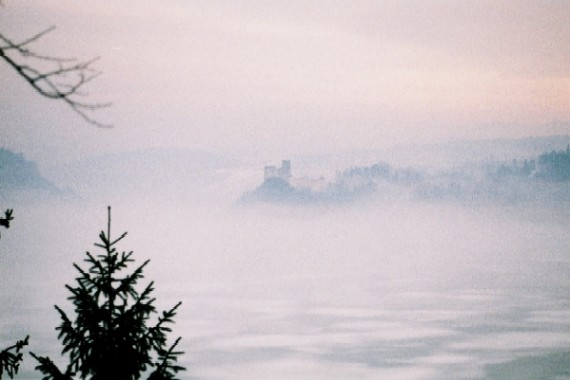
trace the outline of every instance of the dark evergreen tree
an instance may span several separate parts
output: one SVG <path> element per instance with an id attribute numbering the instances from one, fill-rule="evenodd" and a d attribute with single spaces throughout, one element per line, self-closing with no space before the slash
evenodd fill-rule
<path id="1" fill-rule="evenodd" d="M 185 369 L 175 363 L 182 352 L 176 350 L 180 338 L 176 339 L 172 345 L 167 346 L 167 336 L 180 303 L 158 315 L 152 295 L 155 286 L 151 281 L 140 293 L 137 289 L 138 282 L 143 278 L 143 271 L 149 260 L 132 270 L 128 270 L 133 262 L 133 252 L 120 252 L 114 247 L 126 236 L 125 232 L 117 238 L 111 237 L 111 211 L 109 207 L 107 232 L 102 231 L 99 236 L 100 242 L 94 245 L 103 252 L 97 255 L 87 252 L 85 261 L 87 265 L 86 270 L 75 263 L 74 266 L 79 273 L 75 286 L 65 285 L 71 294 L 69 299 L 74 305 L 75 317 L 73 321 L 60 307 L 55 306 L 61 318 L 61 323 L 57 328 L 63 347 L 62 354 L 67 355 L 69 362 L 65 371 L 61 371 L 49 357 L 40 357 L 32 353 L 40 364 L 35 368 L 42 372 L 45 380 L 56 380 L 71 379 L 78 375 L 81 379 L 102 380 L 136 380 L 148 373 L 151 380 L 174 379 L 177 373 Z"/>

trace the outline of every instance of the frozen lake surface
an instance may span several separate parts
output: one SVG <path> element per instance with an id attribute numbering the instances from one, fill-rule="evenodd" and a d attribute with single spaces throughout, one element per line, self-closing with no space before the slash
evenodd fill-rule
<path id="1" fill-rule="evenodd" d="M 113 205 L 113 232 L 130 232 L 120 249 L 133 250 L 138 261 L 152 259 L 145 278 L 156 282 L 158 304 L 163 309 L 183 301 L 171 339 L 182 335 L 183 364 L 188 370 L 179 376 L 184 379 L 550 379 L 570 379 L 570 215 L 563 210 L 508 207 L 468 207 L 413 203 L 353 205 L 345 207 L 297 208 L 270 206 L 214 206 L 207 204 L 156 203 L 146 200 Z M 106 224 L 106 204 L 83 204 L 16 206 L 13 228 L 3 231 L 0 252 L 2 343 L 31 335 L 29 350 L 60 360 L 55 328 L 59 322 L 54 303 L 69 311 L 64 285 L 74 282 L 73 262 L 80 263 Z M 27 355 L 19 379 L 37 379 L 32 358 Z"/>

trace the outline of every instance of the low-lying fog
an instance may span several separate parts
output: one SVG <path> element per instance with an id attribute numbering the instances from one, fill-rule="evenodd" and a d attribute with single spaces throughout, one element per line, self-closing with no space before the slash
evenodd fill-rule
<path id="1" fill-rule="evenodd" d="M 144 201 L 113 205 L 113 231 L 130 231 L 122 249 L 135 251 L 138 260 L 151 259 L 146 278 L 156 280 L 158 301 L 164 309 L 179 300 L 184 301 L 172 336 L 183 336 L 183 364 L 189 369 L 181 378 L 214 379 L 270 378 L 275 379 L 379 379 L 533 378 L 516 371 L 504 371 L 505 366 L 524 367 L 532 357 L 539 369 L 566 373 L 570 335 L 568 214 L 563 211 L 491 207 L 473 208 L 415 203 L 375 204 L 329 208 L 296 208 L 266 205 L 224 207 L 208 204 L 157 203 Z M 107 220 L 105 204 L 51 204 L 19 207 L 14 228 L 3 234 L 1 262 L 2 278 L 3 331 L 10 331 L 12 339 L 31 334 L 31 350 L 57 357 L 59 347 L 54 329 L 58 322 L 53 303 L 69 308 L 63 284 L 74 282 L 73 262 L 81 262 Z M 34 378 L 32 358 L 27 358 L 20 378 Z"/>
<path id="2" fill-rule="evenodd" d="M 59 358 L 60 347 L 55 329 L 59 322 L 54 303 L 71 311 L 64 285 L 74 283 L 73 262 L 82 263 L 86 249 L 94 253 L 98 233 L 106 227 L 106 206 L 111 204 L 114 235 L 130 232 L 119 249 L 134 250 L 138 262 L 151 258 L 144 280 L 156 281 L 156 294 L 161 310 L 183 301 L 171 338 L 182 337 L 182 363 L 188 370 L 179 376 L 184 379 L 505 379 L 568 378 L 570 357 L 570 255 L 569 212 L 555 203 L 540 205 L 529 203 L 506 204 L 416 200 L 394 197 L 389 199 L 315 205 L 236 202 L 240 192 L 262 177 L 255 167 L 214 172 L 201 196 L 172 197 L 129 189 L 119 197 L 93 196 L 87 199 L 14 204 L 16 218 L 9 230 L 2 230 L 0 269 L 2 288 L 0 295 L 3 340 L 10 342 L 31 335 L 30 351 Z M 32 357 L 26 356 L 19 378 L 37 379 Z M 223 190 L 214 181 L 223 174 Z"/>

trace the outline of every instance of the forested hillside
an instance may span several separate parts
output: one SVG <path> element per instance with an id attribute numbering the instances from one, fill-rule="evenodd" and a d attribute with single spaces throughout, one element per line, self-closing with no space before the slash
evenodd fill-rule
<path id="1" fill-rule="evenodd" d="M 41 175 L 35 163 L 26 159 L 23 155 L 4 148 L 0 148 L 0 199 L 12 199 L 25 197 L 26 194 L 32 193 L 37 196 L 61 196 L 65 193 L 59 189 Z"/>

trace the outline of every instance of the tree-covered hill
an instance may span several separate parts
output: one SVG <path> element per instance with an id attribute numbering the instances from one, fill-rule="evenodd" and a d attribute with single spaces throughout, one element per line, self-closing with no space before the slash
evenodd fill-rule
<path id="1" fill-rule="evenodd" d="M 48 196 L 53 197 L 65 196 L 65 192 L 59 189 L 44 177 L 42 176 L 37 167 L 36 163 L 25 159 L 23 155 L 4 148 L 0 148 L 0 199 L 9 200 L 15 200 L 24 198 L 28 198 L 28 195 L 33 194 L 35 199 Z"/>

